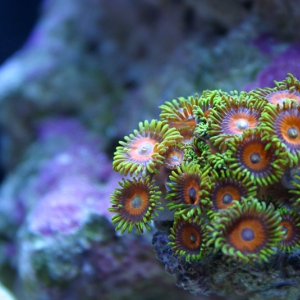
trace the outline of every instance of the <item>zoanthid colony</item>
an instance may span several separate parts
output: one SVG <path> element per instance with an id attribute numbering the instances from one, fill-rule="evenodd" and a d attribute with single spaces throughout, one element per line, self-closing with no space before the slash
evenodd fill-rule
<path id="1" fill-rule="evenodd" d="M 167 209 L 166 219 L 173 222 L 168 239 L 168 244 L 176 256 L 183 258 L 187 261 L 200 261 L 212 253 L 221 253 L 227 262 L 246 263 L 254 264 L 268 262 L 273 255 L 279 252 L 289 253 L 300 247 L 300 82 L 289 73 L 287 78 L 280 82 L 275 82 L 275 88 L 256 89 L 249 92 L 224 92 L 220 90 L 206 91 L 199 95 L 175 99 L 160 106 L 161 112 L 158 120 L 140 122 L 138 129 L 124 139 L 117 148 L 114 157 L 113 168 L 126 177 L 112 195 L 110 211 L 114 213 L 113 222 L 117 224 L 116 229 L 122 232 L 135 230 L 140 233 L 149 228 L 152 220 L 163 219 Z"/>

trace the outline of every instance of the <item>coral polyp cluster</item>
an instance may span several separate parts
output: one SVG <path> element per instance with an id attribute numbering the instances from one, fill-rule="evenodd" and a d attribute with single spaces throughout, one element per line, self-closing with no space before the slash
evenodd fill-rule
<path id="1" fill-rule="evenodd" d="M 110 211 L 117 213 L 113 218 L 114 222 L 119 222 L 117 228 L 123 232 L 128 225 L 130 230 L 134 227 L 141 233 L 142 221 L 147 229 L 150 221 L 154 220 L 157 228 L 168 226 L 167 246 L 176 258 L 193 264 L 204 265 L 213 257 L 225 259 L 226 263 L 258 265 L 268 264 L 277 255 L 292 255 L 300 250 L 300 219 L 299 214 L 300 192 L 300 82 L 289 73 L 287 78 L 280 82 L 275 82 L 276 87 L 243 92 L 204 91 L 201 95 L 175 99 L 160 106 L 161 111 L 160 120 L 153 120 L 140 125 L 140 130 L 125 138 L 126 142 L 120 142 L 121 146 L 117 148 L 113 165 L 115 170 L 125 174 L 133 174 L 139 179 L 129 180 L 112 196 L 113 207 Z M 133 196 L 139 194 L 142 189 L 138 185 L 148 177 L 147 196 L 140 196 L 140 208 L 134 208 Z M 131 197 L 125 193 L 130 189 Z"/>

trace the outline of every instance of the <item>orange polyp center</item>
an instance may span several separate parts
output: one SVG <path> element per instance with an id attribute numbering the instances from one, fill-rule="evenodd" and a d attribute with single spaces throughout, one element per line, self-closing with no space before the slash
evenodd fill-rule
<path id="1" fill-rule="evenodd" d="M 257 120 L 254 115 L 248 114 L 241 112 L 236 112 L 235 114 L 234 112 L 228 121 L 228 127 L 230 132 L 228 133 L 233 134 L 240 134 L 246 129 L 251 128 L 255 128 L 257 125 Z M 223 133 L 227 133 L 229 132 L 225 132 Z"/>
<path id="2" fill-rule="evenodd" d="M 141 219 L 144 217 L 143 213 L 147 208 L 149 204 L 149 197 L 148 192 L 140 187 L 138 187 L 126 195 L 124 195 L 125 199 L 124 200 L 124 205 L 126 212 L 130 215 L 134 215 L 136 216 L 141 215 Z"/>
<path id="3" fill-rule="evenodd" d="M 233 132 L 234 133 L 238 134 L 242 133 L 245 129 L 251 128 L 255 128 L 257 126 L 257 122 L 254 116 L 240 113 L 233 116 L 231 121 L 233 126 L 231 128 Z"/>
<path id="4" fill-rule="evenodd" d="M 287 100 L 287 99 L 297 101 L 295 102 L 300 103 L 300 93 L 295 92 L 291 92 L 288 90 L 284 90 L 282 91 L 276 91 L 266 96 L 266 99 L 271 103 L 275 105 L 280 104 L 281 104 Z"/>
<path id="5" fill-rule="evenodd" d="M 153 139 L 147 137 L 143 137 L 137 139 L 131 143 L 130 148 L 130 155 L 134 161 L 143 162 L 149 161 L 152 158 L 154 145 L 158 142 L 157 141 Z"/>
<path id="6" fill-rule="evenodd" d="M 294 144 L 300 144 L 300 134 L 299 136 L 300 128 L 300 120 L 297 115 L 294 115 L 290 116 L 286 116 L 283 120 L 281 126 L 281 134 L 284 139 L 289 143 Z"/>
<path id="7" fill-rule="evenodd" d="M 181 228 L 181 232 L 180 236 L 183 243 L 185 247 L 192 251 L 194 250 L 194 251 L 199 249 L 201 244 L 201 235 L 197 228 L 191 225 L 185 225 Z"/>
<path id="8" fill-rule="evenodd" d="M 266 242 L 266 236 L 265 227 L 261 221 L 254 218 L 247 218 L 249 219 L 240 220 L 235 224 L 232 230 L 228 235 L 228 241 L 236 250 L 240 250 L 243 253 L 255 253 L 261 249 Z"/>
<path id="9" fill-rule="evenodd" d="M 243 149 L 242 154 L 242 161 L 245 166 L 250 169 L 256 170 L 257 171 L 262 170 L 267 167 L 270 161 L 270 157 L 268 157 L 268 152 L 263 148 L 266 147 L 259 142 L 252 141 L 252 142 L 247 144 Z"/>
<path id="10" fill-rule="evenodd" d="M 241 196 L 241 194 L 238 189 L 238 188 L 232 185 L 226 185 L 228 186 L 220 187 L 218 190 L 216 194 L 216 199 L 215 203 L 217 207 L 215 208 L 220 209 L 224 209 L 232 205 L 233 204 L 232 201 L 235 200 L 240 200 Z"/>
<path id="11" fill-rule="evenodd" d="M 281 238 L 285 241 L 283 242 L 290 242 L 288 241 L 292 240 L 294 231 L 292 225 L 289 221 L 285 220 L 280 223 L 280 224 L 283 228 L 283 231 L 285 231 L 285 233 L 283 237 Z"/>
<path id="12" fill-rule="evenodd" d="M 196 204 L 198 203 L 199 199 L 199 184 L 196 180 L 192 179 L 187 184 L 184 190 L 184 198 L 186 203 L 195 205 Z"/>
<path id="13" fill-rule="evenodd" d="M 167 166 L 167 167 L 174 168 L 180 165 L 183 159 L 183 152 L 182 152 L 178 150 L 174 149 L 166 153 L 165 157 L 165 162 Z"/>

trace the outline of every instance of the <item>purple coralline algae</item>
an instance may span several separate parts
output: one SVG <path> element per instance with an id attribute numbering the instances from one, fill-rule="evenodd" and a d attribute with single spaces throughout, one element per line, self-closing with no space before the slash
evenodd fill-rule
<path id="1" fill-rule="evenodd" d="M 283 80 L 286 76 L 287 73 L 290 73 L 299 78 L 300 78 L 300 44 L 293 44 L 288 47 L 283 51 L 279 54 L 273 55 L 272 54 L 273 58 L 270 63 L 265 66 L 258 74 L 255 82 L 247 85 L 249 90 L 254 86 L 263 88 L 267 87 L 274 87 L 274 80 Z"/>

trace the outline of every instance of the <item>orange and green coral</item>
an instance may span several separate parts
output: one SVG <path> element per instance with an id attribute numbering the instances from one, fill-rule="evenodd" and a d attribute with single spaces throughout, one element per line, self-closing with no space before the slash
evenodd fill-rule
<path id="1" fill-rule="evenodd" d="M 300 82 L 289 73 L 287 79 L 277 83 L 275 88 L 258 89 L 248 92 L 237 92 L 227 93 L 220 90 L 205 91 L 200 95 L 181 97 L 167 102 L 160 106 L 161 111 L 160 120 L 140 123 L 139 129 L 125 139 L 117 149 L 113 164 L 114 169 L 120 173 L 134 175 L 135 179 L 126 179 L 112 196 L 113 222 L 118 223 L 117 230 L 130 231 L 134 228 L 141 234 L 143 227 L 150 229 L 151 220 L 164 220 L 173 222 L 169 239 L 169 246 L 177 256 L 183 257 L 187 260 L 200 261 L 217 252 L 230 261 L 245 263 L 250 262 L 267 262 L 277 253 L 291 253 L 300 247 L 299 235 L 300 173 L 299 169 L 300 147 Z"/>

